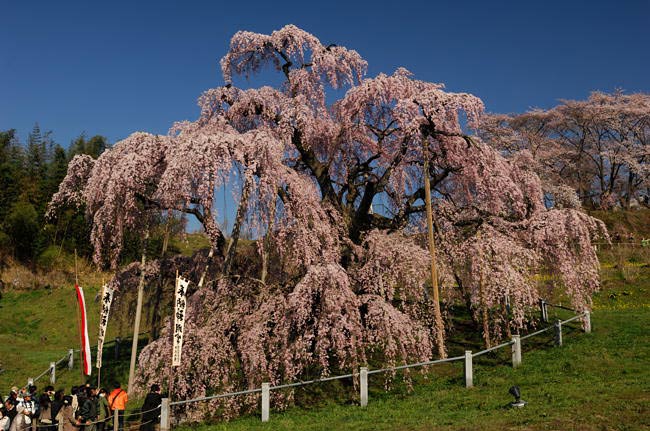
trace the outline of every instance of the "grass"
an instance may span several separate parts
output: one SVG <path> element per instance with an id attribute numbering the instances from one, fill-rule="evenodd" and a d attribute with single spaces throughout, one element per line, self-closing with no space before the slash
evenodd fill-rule
<path id="1" fill-rule="evenodd" d="M 432 366 L 426 376 L 414 372 L 412 390 L 400 382 L 399 372 L 389 392 L 384 389 L 384 381 L 378 374 L 370 377 L 369 407 L 362 409 L 357 405 L 356 390 L 350 386 L 336 386 L 337 397 L 319 384 L 304 387 L 297 398 L 313 399 L 322 394 L 330 394 L 315 405 L 301 408 L 295 407 L 283 412 L 272 410 L 270 423 L 262 424 L 257 414 L 225 423 L 186 426 L 178 429 L 217 430 L 426 430 L 430 429 L 451 430 L 495 429 L 512 430 L 650 430 L 650 248 L 616 246 L 600 250 L 602 265 L 602 290 L 595 296 L 592 316 L 593 334 L 584 334 L 576 328 L 566 328 L 563 347 L 553 347 L 551 333 L 523 342 L 523 365 L 512 370 L 508 349 L 474 359 L 474 388 L 464 389 L 462 363 Z M 78 348 L 76 304 L 69 273 L 49 282 L 60 287 L 50 287 L 47 275 L 40 274 L 37 281 L 22 281 L 19 288 L 5 292 L 0 304 L 3 320 L 0 330 L 0 362 L 4 370 L 0 374 L 0 391 L 4 392 L 13 385 L 23 386 L 28 376 L 34 377 L 46 369 L 49 363 L 59 359 L 71 348 Z M 114 346 L 107 346 L 104 351 L 105 368 L 102 381 L 107 382 L 114 376 L 126 382 L 130 349 L 131 315 L 111 316 L 107 337 L 108 341 L 119 335 L 125 338 L 118 361 L 112 360 Z M 101 284 L 100 275 L 87 273 L 80 277 L 86 293 L 90 328 L 96 328 L 99 308 L 93 300 Z M 74 370 L 57 369 L 57 386 L 67 388 L 82 382 L 76 354 Z M 513 410 L 504 407 L 511 399 L 507 389 L 514 384 L 521 386 L 523 398 L 530 404 L 522 409 Z M 197 235 L 188 239 L 183 253 L 189 254 L 197 247 L 203 246 L 204 239 Z M 463 345 L 476 342 L 478 334 L 462 333 Z M 568 316 L 562 311 L 551 309 L 551 318 Z M 9 269 L 12 279 L 21 277 L 20 269 Z M 639 215 L 623 216 L 625 223 L 635 222 Z M 90 331 L 91 345 L 96 343 L 96 329 Z M 140 400 L 131 400 L 129 410 L 140 406 Z M 462 346 L 454 345 L 452 354 L 462 350 Z M 48 382 L 45 377 L 37 383 L 42 387 Z"/>
<path id="2" fill-rule="evenodd" d="M 650 225 L 647 220 L 650 220 L 650 209 L 642 208 L 641 209 L 629 211 L 590 211 L 590 215 L 600 219 L 605 222 L 613 240 L 620 238 L 620 242 L 639 242 L 643 238 L 650 238 Z M 629 237 L 632 232 L 632 238 Z"/>
<path id="3" fill-rule="evenodd" d="M 187 233 L 184 238 L 174 238 L 170 240 L 170 245 L 174 248 L 179 250 L 180 254 L 187 256 L 191 256 L 196 250 L 203 248 L 210 248 L 210 242 L 208 238 L 205 234 L 201 233 Z"/>
<path id="4" fill-rule="evenodd" d="M 595 295 L 591 334 L 584 334 L 576 324 L 564 326 L 564 346 L 553 347 L 552 332 L 523 341 L 523 365 L 516 369 L 510 367 L 509 348 L 474 359 L 474 388 L 464 389 L 462 362 L 432 367 L 427 375 L 415 374 L 412 391 L 405 385 L 395 384 L 393 390 L 385 391 L 380 376 L 370 376 L 369 405 L 363 409 L 358 406 L 356 390 L 349 386 L 347 396 L 309 408 L 294 407 L 282 412 L 271 410 L 270 423 L 261 423 L 258 413 L 226 423 L 190 425 L 177 429 L 202 431 L 239 430 L 431 430 L 650 430 L 650 249 L 616 247 L 601 252 L 603 281 L 601 291 Z M 505 407 L 512 399 L 507 389 L 515 384 L 521 387 L 522 397 L 530 404 L 522 409 L 510 409 Z M 567 311 L 550 308 L 550 318 L 568 318 Z M 305 393 L 320 391 L 316 384 L 300 389 Z"/>
<path id="5" fill-rule="evenodd" d="M 182 428 L 197 430 L 327 430 L 335 429 L 356 430 L 477 430 L 482 429 L 515 430 L 626 430 L 650 429 L 650 336 L 650 307 L 639 307 L 632 313 L 615 310 L 599 310 L 593 313 L 593 334 L 583 334 L 576 330 L 565 336 L 564 346 L 531 350 L 524 340 L 523 365 L 515 370 L 510 365 L 506 350 L 486 360 L 476 358 L 474 370 L 474 388 L 464 389 L 462 365 L 444 366 L 427 381 L 416 381 L 410 393 L 403 388 L 390 392 L 383 391 L 380 379 L 372 376 L 368 408 L 362 409 L 355 405 L 332 403 L 324 407 L 309 409 L 294 408 L 280 413 L 272 410 L 270 422 L 264 425 L 256 415 L 226 423 Z M 529 404 L 523 409 L 504 408 L 512 399 L 507 391 L 514 384 L 521 386 L 522 396 Z"/>

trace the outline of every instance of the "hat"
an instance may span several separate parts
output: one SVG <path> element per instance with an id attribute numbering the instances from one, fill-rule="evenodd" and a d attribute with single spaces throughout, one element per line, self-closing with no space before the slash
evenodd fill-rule
<path id="1" fill-rule="evenodd" d="M 11 388 L 11 392 L 16 393 L 17 395 L 19 388 L 15 386 L 14 386 Z"/>

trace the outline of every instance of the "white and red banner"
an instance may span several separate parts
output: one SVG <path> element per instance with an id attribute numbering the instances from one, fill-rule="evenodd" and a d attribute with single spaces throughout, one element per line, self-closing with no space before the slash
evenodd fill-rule
<path id="1" fill-rule="evenodd" d="M 85 301 L 82 287 L 75 284 L 75 288 L 80 311 L 80 323 L 81 345 L 81 351 L 83 371 L 85 375 L 91 375 L 91 356 L 89 338 L 88 336 L 87 319 Z"/>
<path id="2" fill-rule="evenodd" d="M 172 362 L 172 366 L 179 366 L 181 362 L 182 345 L 183 341 L 184 323 L 186 311 L 186 300 L 187 288 L 190 281 L 181 277 L 176 277 L 175 296 L 175 309 L 174 316 L 173 339 Z"/>
<path id="3" fill-rule="evenodd" d="M 103 343 L 104 345 L 106 331 L 110 308 L 113 298 L 114 290 L 106 285 L 104 285 L 102 290 L 100 319 L 99 324 L 99 333 L 97 341 L 97 347 L 96 368 L 102 368 L 102 361 Z"/>

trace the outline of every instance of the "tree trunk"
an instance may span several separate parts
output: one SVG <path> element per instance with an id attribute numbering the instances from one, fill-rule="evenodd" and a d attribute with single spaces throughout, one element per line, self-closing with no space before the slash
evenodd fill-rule
<path id="1" fill-rule="evenodd" d="M 240 201 L 239 204 L 230 240 L 226 253 L 224 264 L 223 274 L 228 274 L 233 262 L 240 233 L 247 209 L 248 205 L 248 201 L 252 187 L 252 183 L 253 179 L 252 175 L 245 175 L 245 180 Z"/>
<path id="2" fill-rule="evenodd" d="M 262 283 L 266 283 L 266 279 L 268 274 L 269 256 L 270 255 L 269 250 L 270 246 L 271 234 L 273 228 L 275 216 L 275 205 L 271 208 L 271 213 L 269 217 L 268 228 L 267 232 L 264 238 L 262 245 L 262 265 L 260 279 Z"/>

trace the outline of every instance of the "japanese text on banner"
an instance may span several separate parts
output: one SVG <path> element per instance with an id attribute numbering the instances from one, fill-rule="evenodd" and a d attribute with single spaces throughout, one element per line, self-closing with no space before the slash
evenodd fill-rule
<path id="1" fill-rule="evenodd" d="M 102 290 L 100 318 L 99 325 L 99 333 L 97 341 L 97 351 L 96 368 L 102 368 L 102 354 L 109 314 L 110 308 L 113 298 L 114 290 L 106 285 L 104 285 Z"/>
<path id="2" fill-rule="evenodd" d="M 181 363 L 181 359 L 184 325 L 186 309 L 186 297 L 189 281 L 181 277 L 177 277 L 176 283 L 175 306 L 174 318 L 173 337 L 172 366 L 179 366 Z"/>

